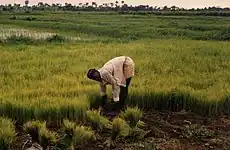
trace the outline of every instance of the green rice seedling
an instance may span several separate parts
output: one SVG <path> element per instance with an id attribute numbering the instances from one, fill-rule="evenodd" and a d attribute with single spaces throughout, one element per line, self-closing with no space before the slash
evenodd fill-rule
<path id="1" fill-rule="evenodd" d="M 61 139 L 60 144 L 63 149 L 67 149 L 69 146 L 71 150 L 72 149 L 74 148 L 73 142 L 74 132 L 76 125 L 76 123 L 68 120 L 69 119 L 64 119 L 63 122 L 62 127 L 60 131 L 60 135 Z"/>
<path id="2" fill-rule="evenodd" d="M 112 122 L 111 135 L 108 140 L 107 140 L 103 143 L 108 147 L 114 147 L 116 146 L 116 142 L 117 138 L 121 135 L 123 136 L 127 135 L 127 125 L 124 120 L 119 117 L 115 117 L 117 118 L 114 118 Z"/>
<path id="3" fill-rule="evenodd" d="M 105 130 L 110 129 L 111 129 L 111 122 L 105 117 L 104 117 L 100 114 L 101 110 L 101 109 L 97 110 L 88 110 L 87 112 L 87 116 L 88 120 L 93 128 L 93 129 L 97 131 L 97 133 L 105 129 Z"/>
<path id="4" fill-rule="evenodd" d="M 30 135 L 31 135 L 33 141 L 39 142 L 39 134 L 40 130 L 46 128 L 46 122 L 37 121 L 37 120 L 35 121 L 29 121 L 24 124 L 24 128 L 25 132 L 29 134 Z"/>
<path id="5" fill-rule="evenodd" d="M 73 136 L 75 127 L 76 127 L 76 123 L 73 122 L 68 120 L 69 119 L 64 119 L 63 122 L 63 129 L 65 130 L 63 130 L 67 135 L 72 136 Z"/>
<path id="6" fill-rule="evenodd" d="M 57 141 L 58 136 L 56 132 L 52 131 L 50 131 L 46 128 L 41 128 L 39 131 L 39 142 L 43 148 L 46 148 L 50 145 L 55 145 Z"/>
<path id="7" fill-rule="evenodd" d="M 64 120 L 63 121 L 63 126 L 61 130 L 62 142 L 63 147 L 69 147 L 71 150 L 74 149 L 75 146 L 78 146 L 83 144 L 87 142 L 88 141 L 97 139 L 96 138 L 94 132 L 91 127 L 81 126 L 83 125 L 78 125 L 75 123 L 66 119 Z"/>
<path id="8" fill-rule="evenodd" d="M 14 141 L 16 137 L 16 133 L 14 124 L 13 123 L 10 119 L 6 118 L 0 117 L 0 149 L 3 150 L 8 149 L 10 145 Z"/>
<path id="9" fill-rule="evenodd" d="M 32 136 L 32 140 L 38 142 L 43 148 L 47 148 L 47 146 L 51 144 L 52 145 L 53 145 L 57 142 L 57 138 L 58 136 L 56 132 L 50 131 L 48 130 L 46 126 L 46 122 L 42 121 L 28 121 L 28 122 L 24 124 L 24 128 L 26 132 L 27 133 L 31 135 Z"/>
<path id="10" fill-rule="evenodd" d="M 86 142 L 91 140 L 95 140 L 95 134 L 91 127 L 80 125 L 78 125 L 75 127 L 73 141 L 74 145 L 78 145 L 86 143 Z"/>
<path id="11" fill-rule="evenodd" d="M 143 127 L 145 124 L 144 122 L 140 120 L 143 114 L 141 110 L 137 107 L 132 107 L 134 108 L 128 107 L 125 111 L 121 113 L 121 116 L 126 122 L 129 126 L 129 133 L 127 137 L 131 138 L 131 140 L 139 140 L 143 138 L 148 132 L 151 132 L 149 131 L 145 131 L 139 127 Z"/>
<path id="12" fill-rule="evenodd" d="M 138 124 L 139 123 L 141 118 L 143 114 L 141 110 L 137 107 L 132 107 L 134 108 L 128 107 L 125 111 L 121 113 L 121 117 L 128 123 L 131 128 L 135 128 Z"/>

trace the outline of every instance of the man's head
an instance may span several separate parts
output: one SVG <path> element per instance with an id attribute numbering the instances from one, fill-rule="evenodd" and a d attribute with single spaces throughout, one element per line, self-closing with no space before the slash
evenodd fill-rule
<path id="1" fill-rule="evenodd" d="M 94 69 L 89 69 L 87 75 L 88 78 L 93 80 L 101 82 L 102 78 L 101 80 L 100 72 L 98 70 Z"/>

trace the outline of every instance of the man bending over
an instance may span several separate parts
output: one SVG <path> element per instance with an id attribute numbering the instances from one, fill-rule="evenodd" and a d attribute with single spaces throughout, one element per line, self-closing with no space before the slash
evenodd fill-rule
<path id="1" fill-rule="evenodd" d="M 103 67 L 98 70 L 96 69 L 89 69 L 87 75 L 88 78 L 99 82 L 100 85 L 101 95 L 103 99 L 103 106 L 105 105 L 105 101 L 107 97 L 106 90 L 106 85 L 110 84 L 112 87 L 113 100 L 116 104 L 116 110 L 119 111 L 124 108 L 125 101 L 128 95 L 128 88 L 131 81 L 131 79 L 134 75 L 134 68 L 135 66 L 133 61 L 130 57 L 126 56 L 120 56 L 112 59 L 105 63 Z"/>

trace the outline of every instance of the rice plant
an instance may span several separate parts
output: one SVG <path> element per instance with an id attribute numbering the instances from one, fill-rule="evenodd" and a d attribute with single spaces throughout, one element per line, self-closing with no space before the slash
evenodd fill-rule
<path id="1" fill-rule="evenodd" d="M 200 36 L 201 39 L 209 37 L 222 36 L 222 31 L 228 31 L 227 20 L 223 18 L 218 18 L 223 26 L 218 26 L 213 19 L 197 18 L 198 24 L 193 22 L 189 25 L 182 23 L 180 19 L 170 19 L 154 17 L 150 19 L 146 19 L 146 17 L 127 17 L 127 16 L 86 14 L 75 17 L 65 17 L 53 14 L 54 17 L 60 17 L 64 22 L 46 21 L 54 18 L 45 14 L 41 16 L 46 19 L 36 22 L 25 22 L 21 20 L 8 21 L 8 14 L 1 16 L 1 35 L 5 40 L 13 35 L 41 39 L 37 33 L 41 34 L 45 33 L 44 38 L 55 36 L 54 39 L 62 41 L 62 39 L 55 35 L 60 31 L 60 35 L 67 36 L 85 35 L 90 39 L 94 38 L 96 41 L 73 43 L 63 43 L 59 45 L 55 43 L 30 45 L 23 43 L 27 41 L 30 43 L 29 39 L 25 38 L 22 43 L 18 44 L 0 44 L 0 115 L 14 119 L 21 123 L 32 119 L 45 120 L 60 124 L 64 117 L 77 122 L 82 122 L 86 117 L 86 112 L 94 98 L 100 95 L 98 91 L 98 84 L 87 79 L 86 74 L 87 68 L 101 66 L 108 60 L 115 56 L 122 55 L 127 55 L 133 58 L 135 63 L 135 73 L 129 93 L 128 105 L 137 105 L 141 108 L 168 109 L 175 111 L 179 111 L 182 109 L 189 110 L 203 114 L 218 115 L 224 112 L 229 115 L 229 95 L 230 90 L 229 73 L 229 42 L 213 41 L 200 41 L 184 39 L 185 38 L 196 38 Z M 224 37 L 228 36 L 228 32 L 224 32 Z M 164 37 L 173 37 L 173 39 L 164 39 Z M 16 41 L 21 39 L 12 39 L 13 43 Z M 110 29 L 116 26 L 116 31 Z M 140 39 L 140 40 L 133 41 L 129 39 Z M 178 35 L 182 35 L 182 37 L 174 37 Z M 200 29 L 205 30 L 200 33 Z M 52 32 L 52 36 L 47 34 Z M 160 40 L 155 38 L 160 36 Z M 107 92 L 112 92 L 109 88 Z"/>
<path id="2" fill-rule="evenodd" d="M 76 146 L 79 146 L 87 143 L 87 142 L 96 140 L 95 134 L 91 127 L 90 127 L 79 125 L 73 122 L 68 120 L 69 119 L 65 119 L 63 122 L 63 126 L 61 130 L 62 143 L 62 147 L 68 148 L 72 150 L 74 150 Z"/>
<path id="3" fill-rule="evenodd" d="M 120 118 L 124 119 L 129 126 L 129 135 L 128 133 L 127 138 L 131 138 L 131 140 L 139 140 L 143 138 L 144 138 L 145 135 L 149 132 L 151 131 L 145 131 L 139 127 L 143 127 L 145 124 L 142 120 L 141 122 L 141 118 L 143 114 L 143 112 L 137 107 L 129 107 L 119 115 L 122 117 Z"/>
<path id="4" fill-rule="evenodd" d="M 93 128 L 93 129 L 97 131 L 97 133 L 103 131 L 104 129 L 106 129 L 104 130 L 111 129 L 111 122 L 105 117 L 100 114 L 101 113 L 101 109 L 97 110 L 88 110 L 87 112 L 87 116 L 88 120 Z"/>
<path id="5" fill-rule="evenodd" d="M 112 148 L 116 147 L 116 141 L 119 136 L 125 136 L 127 133 L 127 125 L 124 120 L 119 117 L 117 117 L 113 119 L 112 123 L 111 134 L 108 140 L 107 139 L 104 143 L 107 147 L 111 147 Z"/>
<path id="6" fill-rule="evenodd" d="M 58 141 L 58 134 L 56 132 L 48 130 L 47 128 L 41 128 L 39 132 L 39 142 L 43 148 L 46 148 L 50 145 L 55 146 Z"/>
<path id="7" fill-rule="evenodd" d="M 10 119 L 6 118 L 0 117 L 0 148 L 1 150 L 5 150 L 9 148 L 9 146 L 13 143 L 16 138 L 16 134 L 15 127 L 13 123 Z"/>
<path id="8" fill-rule="evenodd" d="M 89 141 L 94 141 L 95 139 L 95 134 L 91 127 L 80 125 L 78 125 L 75 127 L 73 141 L 74 145 L 80 145 L 85 143 Z"/>
<path id="9" fill-rule="evenodd" d="M 64 133 L 68 135 L 69 136 L 73 136 L 74 134 L 74 130 L 76 126 L 76 123 L 68 120 L 69 119 L 64 119 L 63 122 L 63 129 Z"/>
<path id="10" fill-rule="evenodd" d="M 25 132 L 31 135 L 33 141 L 37 142 L 38 143 L 44 148 L 46 148 L 50 145 L 55 145 L 55 144 L 57 141 L 58 137 L 57 133 L 53 131 L 49 131 L 46 126 L 46 122 L 36 121 L 28 121 L 30 122 L 26 122 L 24 125 Z"/>
<path id="11" fill-rule="evenodd" d="M 31 136 L 33 141 L 39 142 L 39 134 L 40 130 L 46 128 L 46 122 L 36 121 L 29 121 L 25 123 L 23 127 L 24 127 L 25 132 Z"/>
<path id="12" fill-rule="evenodd" d="M 131 128 L 133 128 L 137 127 L 138 123 L 141 123 L 140 120 L 143 114 L 141 110 L 137 107 L 131 108 L 132 107 L 127 107 L 127 109 L 121 113 L 121 117 L 128 123 Z"/>

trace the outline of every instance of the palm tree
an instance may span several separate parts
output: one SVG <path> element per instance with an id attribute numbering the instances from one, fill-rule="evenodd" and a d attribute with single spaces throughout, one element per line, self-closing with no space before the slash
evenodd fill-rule
<path id="1" fill-rule="evenodd" d="M 92 2 L 92 6 L 97 7 L 97 6 L 96 2 Z"/>
<path id="2" fill-rule="evenodd" d="M 110 5 L 113 9 L 114 4 L 115 3 L 110 3 Z"/>
<path id="3" fill-rule="evenodd" d="M 118 3 L 120 2 L 116 1 L 115 3 L 117 4 L 115 4 L 116 10 L 118 10 L 118 6 L 119 8 Z"/>
<path id="4" fill-rule="evenodd" d="M 28 7 L 29 1 L 30 0 L 25 0 L 25 4 L 27 8 Z"/>
<path id="5" fill-rule="evenodd" d="M 44 3 L 43 5 L 43 2 L 38 2 L 38 7 L 43 7 Z"/>
<path id="6" fill-rule="evenodd" d="M 117 7 L 119 2 L 118 1 L 114 2 L 116 3 L 116 7 Z"/>

